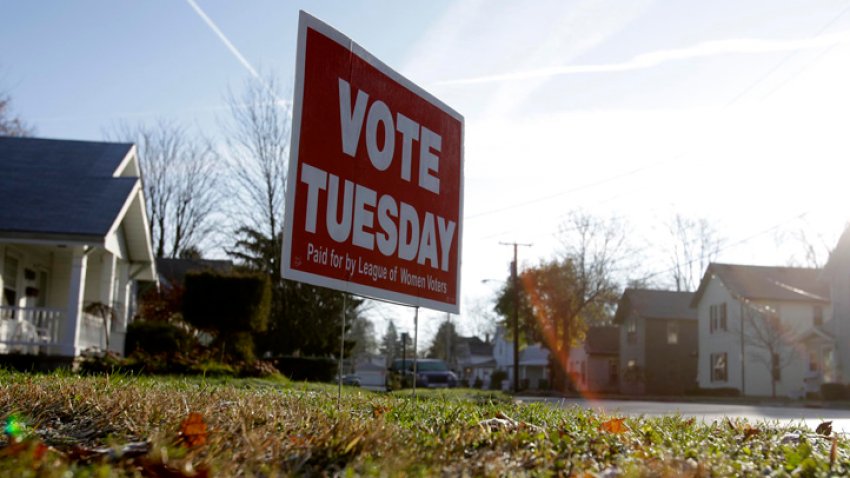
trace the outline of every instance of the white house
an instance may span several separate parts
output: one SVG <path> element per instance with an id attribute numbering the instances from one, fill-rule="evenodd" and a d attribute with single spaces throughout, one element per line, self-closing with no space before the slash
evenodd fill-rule
<path id="1" fill-rule="evenodd" d="M 90 348 L 123 353 L 126 326 L 133 313 L 136 282 L 157 281 L 136 149 L 130 144 L 0 137 L 0 241 L 0 285 L 2 292 L 0 311 L 0 354 L 31 353 L 72 358 Z"/>
<path id="2" fill-rule="evenodd" d="M 697 310 L 699 343 L 698 380 L 700 388 L 735 388 L 747 396 L 799 395 L 807 389 L 816 391 L 817 382 L 834 380 L 835 370 L 835 338 L 825 321 L 831 314 L 828 286 L 820 280 L 820 269 L 739 265 L 711 263 L 708 267 L 691 303 Z"/>
<path id="3" fill-rule="evenodd" d="M 530 388 L 539 388 L 542 380 L 549 381 L 549 351 L 539 344 L 532 344 L 521 349 L 519 359 L 519 378 L 521 382 L 525 381 Z M 513 340 L 506 340 L 504 327 L 498 327 L 493 343 L 493 357 L 496 362 L 496 369 L 507 372 L 508 377 L 502 384 L 502 389 L 509 389 L 513 386 L 514 373 Z"/>
<path id="4" fill-rule="evenodd" d="M 497 364 L 493 356 L 493 345 L 489 340 L 483 341 L 477 337 L 460 337 L 457 344 L 457 351 L 456 364 L 461 375 L 460 377 L 462 381 L 466 382 L 468 386 L 474 386 L 477 382 L 484 386 L 489 386 L 492 373 L 496 370 Z"/>

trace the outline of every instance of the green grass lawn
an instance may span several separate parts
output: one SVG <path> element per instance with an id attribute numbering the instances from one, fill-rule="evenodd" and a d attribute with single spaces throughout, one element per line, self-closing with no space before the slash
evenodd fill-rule
<path id="1" fill-rule="evenodd" d="M 415 399 L 406 391 L 390 395 L 345 388 L 338 408 L 336 386 L 292 383 L 282 380 L 131 377 L 123 375 L 81 377 L 69 374 L 31 375 L 0 371 L 0 418 L 6 430 L 0 439 L 0 476 L 287 476 L 291 475 L 462 476 L 540 475 L 545 476 L 829 476 L 850 474 L 850 451 L 847 440 L 827 432 L 732 421 L 706 425 L 682 417 L 621 419 L 576 408 L 567 410 L 542 404 L 515 404 L 505 395 L 470 390 L 420 391 Z"/>

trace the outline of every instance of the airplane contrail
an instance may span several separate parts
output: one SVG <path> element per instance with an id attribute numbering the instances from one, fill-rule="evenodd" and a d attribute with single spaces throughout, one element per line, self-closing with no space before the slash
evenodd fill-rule
<path id="1" fill-rule="evenodd" d="M 245 57 L 218 27 L 215 23 L 200 7 L 194 0 L 185 0 L 197 14 L 216 35 L 231 53 L 254 78 L 281 104 L 286 104 L 285 100 L 281 99 Z"/>
<path id="2" fill-rule="evenodd" d="M 434 83 L 438 86 L 461 85 L 469 85 L 542 78 L 566 75 L 628 72 L 656 67 L 669 62 L 729 54 L 758 54 L 822 48 L 850 42 L 850 30 L 826 35 L 820 35 L 809 39 L 793 40 L 733 39 L 702 42 L 685 48 L 662 50 L 640 54 L 624 62 L 602 64 L 566 65 L 499 74 L 443 81 Z"/>

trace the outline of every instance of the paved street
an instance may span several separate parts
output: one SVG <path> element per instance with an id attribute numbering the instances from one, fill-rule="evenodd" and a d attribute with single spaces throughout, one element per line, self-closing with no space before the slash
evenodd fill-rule
<path id="1" fill-rule="evenodd" d="M 850 410 L 839 410 L 823 408 L 784 407 L 776 406 L 740 405 L 709 403 L 659 402 L 627 400 L 589 400 L 577 398 L 518 397 L 525 402 L 543 401 L 565 407 L 580 406 L 602 411 L 608 414 L 635 416 L 659 416 L 677 414 L 690 417 L 695 417 L 706 423 L 722 419 L 727 416 L 731 418 L 745 418 L 750 421 L 766 421 L 786 423 L 795 423 L 804 422 L 809 428 L 813 429 L 824 420 L 832 420 L 835 432 L 850 433 Z"/>

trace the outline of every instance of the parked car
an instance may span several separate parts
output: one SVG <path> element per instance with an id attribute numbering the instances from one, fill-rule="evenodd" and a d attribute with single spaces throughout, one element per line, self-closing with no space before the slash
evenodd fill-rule
<path id="1" fill-rule="evenodd" d="M 416 367 L 416 386 L 424 388 L 453 388 L 457 386 L 457 376 L 452 372 L 444 361 L 437 359 L 419 359 L 415 361 Z M 388 390 L 413 387 L 414 359 L 395 359 L 388 370 L 386 386 Z"/>
<path id="2" fill-rule="evenodd" d="M 361 387 L 361 381 L 360 377 L 354 374 L 347 374 L 342 377 L 342 385 L 348 386 Z"/>

